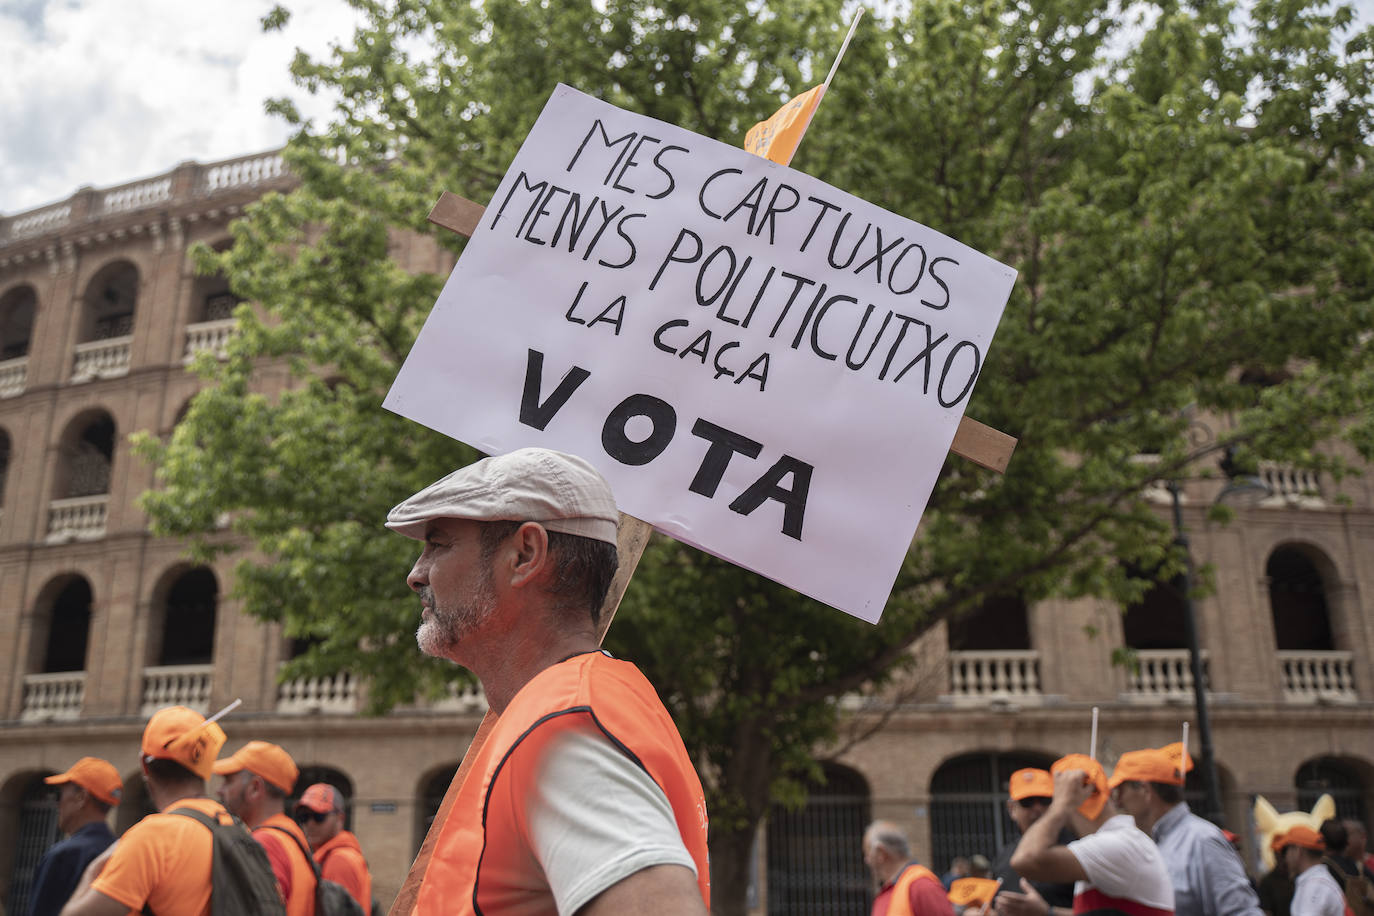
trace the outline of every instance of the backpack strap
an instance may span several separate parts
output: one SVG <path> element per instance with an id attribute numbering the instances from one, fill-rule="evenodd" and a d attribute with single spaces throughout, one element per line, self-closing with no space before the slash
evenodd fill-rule
<path id="1" fill-rule="evenodd" d="M 322 878 L 322 874 L 320 864 L 316 862 L 308 847 L 302 843 L 297 836 L 285 828 L 276 825 L 264 824 L 261 829 L 268 829 L 276 831 L 288 836 L 302 852 L 307 862 L 311 865 L 318 883 Z"/>
<path id="2" fill-rule="evenodd" d="M 219 821 L 195 809 L 187 807 L 181 807 L 166 812 L 186 816 L 201 823 L 213 832 L 216 826 L 220 825 Z M 150 904 L 145 901 L 144 906 L 141 911 L 142 916 L 155 916 Z"/>

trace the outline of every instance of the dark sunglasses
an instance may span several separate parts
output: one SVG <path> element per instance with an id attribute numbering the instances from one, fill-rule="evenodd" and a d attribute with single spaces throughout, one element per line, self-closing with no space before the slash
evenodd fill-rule
<path id="1" fill-rule="evenodd" d="M 298 810 L 295 814 L 295 819 L 298 823 L 303 824 L 308 822 L 321 823 L 330 816 L 330 812 L 323 813 L 310 810 Z"/>
<path id="2" fill-rule="evenodd" d="M 1034 796 L 1032 797 L 1026 797 L 1018 800 L 1018 804 L 1021 808 L 1028 809 L 1038 805 L 1047 807 L 1051 804 L 1051 799 L 1047 797 Z"/>

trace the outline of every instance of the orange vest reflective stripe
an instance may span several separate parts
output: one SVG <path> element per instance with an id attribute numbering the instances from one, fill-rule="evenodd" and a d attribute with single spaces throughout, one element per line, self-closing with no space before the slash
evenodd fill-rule
<path id="1" fill-rule="evenodd" d="M 667 796 L 684 846 L 695 864 L 701 896 L 709 909 L 709 875 L 706 810 L 702 788 L 676 728 L 651 685 L 633 665 L 591 651 L 545 669 L 522 688 L 500 716 L 474 760 L 437 839 L 413 912 L 417 914 L 499 914 L 505 912 L 536 912 L 544 880 L 532 855 L 522 848 L 525 813 L 520 801 L 529 796 L 521 780 L 529 778 L 533 767 L 516 764 L 537 760 L 541 748 L 564 730 L 591 723 L 650 775 Z M 526 872 L 500 872 L 493 862 L 528 861 Z"/>
<path id="2" fill-rule="evenodd" d="M 308 850 L 309 846 L 301 829 L 292 819 L 283 814 L 274 814 L 261 823 L 253 832 L 255 836 L 270 835 L 285 848 L 291 869 L 291 898 L 284 901 L 287 916 L 315 916 L 315 887 L 316 881 L 313 864 L 302 850 Z M 291 836 L 284 836 L 283 831 L 288 832 Z"/>
<path id="3" fill-rule="evenodd" d="M 927 879 L 932 880 L 943 887 L 938 877 L 928 869 L 921 865 L 912 864 L 905 866 L 895 882 L 886 916 L 915 916 L 910 905 L 909 892 L 910 887 L 916 880 Z"/>

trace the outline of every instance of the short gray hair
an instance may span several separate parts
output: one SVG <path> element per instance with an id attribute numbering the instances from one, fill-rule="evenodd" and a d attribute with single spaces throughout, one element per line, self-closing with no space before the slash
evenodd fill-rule
<path id="1" fill-rule="evenodd" d="M 900 858 L 905 860 L 910 854 L 910 844 L 904 832 L 892 822 L 879 820 L 871 823 L 865 831 L 865 835 L 870 842 L 885 849 Z"/>

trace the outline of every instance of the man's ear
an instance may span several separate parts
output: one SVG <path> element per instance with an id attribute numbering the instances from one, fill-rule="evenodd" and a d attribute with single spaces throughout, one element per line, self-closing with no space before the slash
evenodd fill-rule
<path id="1" fill-rule="evenodd" d="M 548 534 L 541 524 L 534 522 L 524 522 L 517 530 L 509 542 L 514 554 L 514 559 L 509 582 L 513 587 L 524 587 L 539 580 L 549 565 L 549 553 Z"/>

